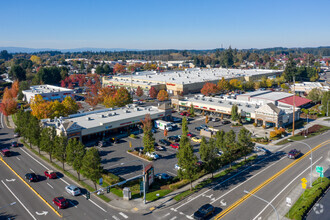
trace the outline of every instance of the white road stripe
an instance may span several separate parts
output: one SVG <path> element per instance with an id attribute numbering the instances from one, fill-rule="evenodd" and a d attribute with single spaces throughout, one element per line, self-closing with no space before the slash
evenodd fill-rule
<path id="1" fill-rule="evenodd" d="M 225 182 L 239 175 L 243 172 L 251 168 L 253 166 L 250 166 L 245 169 L 238 173 L 237 173 L 231 177 L 217 184 L 211 188 L 195 197 L 184 203 L 179 206 L 174 210 L 176 210 L 187 204 L 192 201 L 196 199 L 210 191 L 219 186 Z M 273 156 L 275 156 L 273 155 L 269 157 L 267 157 L 265 158 L 257 163 L 257 164 Z M 250 179 L 254 177 L 264 170 L 261 171 L 257 174 L 253 176 L 250 177 Z M 269 167 L 265 169 L 265 170 L 269 168 Z M 284 156 L 282 159 L 285 158 Z M 280 161 L 275 162 L 277 163 Z M 248 178 L 247 182 L 249 180 Z M 244 183 L 243 181 L 242 185 Z"/>
<path id="2" fill-rule="evenodd" d="M 118 217 L 114 216 L 111 217 L 114 218 L 116 220 L 120 220 Z"/>
<path id="3" fill-rule="evenodd" d="M 166 217 L 171 214 L 169 213 L 166 214 L 162 217 Z"/>
<path id="4" fill-rule="evenodd" d="M 188 215 L 185 216 L 189 219 L 193 219 L 193 217 Z"/>
<path id="5" fill-rule="evenodd" d="M 73 207 L 78 208 L 77 205 L 76 205 L 71 201 L 69 201 Z"/>
<path id="6" fill-rule="evenodd" d="M 179 212 L 179 214 L 184 215 L 184 213 L 183 212 Z"/>
<path id="7" fill-rule="evenodd" d="M 166 172 L 174 176 L 176 176 L 178 175 L 171 172 L 167 171 Z"/>
<path id="8" fill-rule="evenodd" d="M 22 148 L 21 149 L 22 151 L 26 153 L 26 154 L 40 165 L 46 169 L 47 170 L 49 170 L 49 168 L 47 167 L 39 161 L 37 160 Z M 71 185 L 67 182 L 62 178 L 60 178 L 60 180 L 68 185 Z"/>
<path id="9" fill-rule="evenodd" d="M 20 160 L 20 158 L 19 157 L 15 157 L 18 159 L 16 160 Z"/>
<path id="10" fill-rule="evenodd" d="M 47 185 L 48 185 L 53 189 L 54 189 L 51 184 L 47 183 Z"/>
<path id="11" fill-rule="evenodd" d="M 87 200 L 89 201 L 102 210 L 102 211 L 107 212 L 106 210 L 101 207 L 93 201 L 91 199 Z M 83 196 L 86 198 L 86 197 L 84 194 Z"/>
<path id="12" fill-rule="evenodd" d="M 118 213 L 126 219 L 128 218 L 128 216 L 121 212 Z"/>
<path id="13" fill-rule="evenodd" d="M 174 216 L 174 217 L 169 220 L 173 220 L 177 218 L 177 216 Z"/>
<path id="14" fill-rule="evenodd" d="M 262 209 L 262 211 L 257 214 L 255 218 L 252 220 L 256 220 L 263 211 L 264 213 L 264 211 L 269 205 L 270 204 L 285 190 L 290 186 L 288 185 L 291 185 L 296 179 L 300 178 L 301 175 L 305 172 L 310 169 L 310 166 L 309 166 L 299 174 L 288 184 L 270 201 L 269 204 L 266 205 L 264 209 Z M 324 157 L 320 157 L 319 159 L 312 164 L 313 165 L 315 164 L 323 158 Z"/>
<path id="15" fill-rule="evenodd" d="M 26 207 L 18 198 L 10 189 L 4 182 L 2 179 L 1 181 L 4 185 L 9 191 L 18 201 L 23 207 L 30 215 L 34 220 L 37 220 L 32 214 Z"/>
<path id="16" fill-rule="evenodd" d="M 35 173 L 31 168 L 29 169 L 34 173 Z"/>

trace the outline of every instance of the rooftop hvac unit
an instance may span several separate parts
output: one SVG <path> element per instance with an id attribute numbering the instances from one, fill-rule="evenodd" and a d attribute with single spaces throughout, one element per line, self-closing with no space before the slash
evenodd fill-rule
<path id="1" fill-rule="evenodd" d="M 101 127 L 103 124 L 101 121 L 100 123 Z"/>
<path id="2" fill-rule="evenodd" d="M 113 112 L 112 115 L 115 116 L 116 114 L 116 112 Z"/>
<path id="3" fill-rule="evenodd" d="M 232 102 L 229 102 L 229 105 L 232 105 Z"/>
<path id="4" fill-rule="evenodd" d="M 221 99 L 220 101 L 219 99 L 218 103 L 222 103 Z"/>
<path id="5" fill-rule="evenodd" d="M 90 117 L 87 117 L 86 120 L 89 121 L 90 119 Z"/>

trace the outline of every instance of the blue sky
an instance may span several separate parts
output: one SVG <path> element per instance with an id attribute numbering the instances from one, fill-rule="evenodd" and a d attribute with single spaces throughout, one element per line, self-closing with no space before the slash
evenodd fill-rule
<path id="1" fill-rule="evenodd" d="M 48 48 L 61 49 L 87 47 L 108 48 L 151 49 L 209 49 L 232 46 L 234 48 L 261 48 L 282 46 L 287 47 L 303 47 L 330 46 L 330 30 L 329 26 L 330 16 L 329 10 L 330 6 L 330 0 L 319 0 L 315 1 L 305 0 L 185 0 L 92 0 L 55 0 L 30 1 L 22 0 L 2 0 L 0 10 L 0 46 L 12 46 L 36 48 Z"/>

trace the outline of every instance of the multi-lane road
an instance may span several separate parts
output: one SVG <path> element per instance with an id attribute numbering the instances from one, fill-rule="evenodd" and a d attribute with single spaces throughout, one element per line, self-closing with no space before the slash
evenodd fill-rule
<path id="1" fill-rule="evenodd" d="M 156 209 L 145 214 L 141 213 L 122 212 L 112 208 L 98 199 L 87 200 L 83 195 L 75 197 L 69 196 L 65 191 L 65 186 L 73 183 L 70 179 L 64 176 L 53 180 L 44 179 L 36 183 L 27 184 L 19 177 L 24 178 L 25 173 L 32 172 L 42 175 L 44 171 L 53 168 L 23 147 L 13 148 L 14 155 L 4 159 L 7 164 L 0 162 L 0 183 L 1 187 L 0 206 L 0 219 L 59 219 L 56 208 L 51 202 L 54 197 L 62 195 L 70 200 L 70 208 L 58 211 L 63 219 L 134 219 L 162 219 L 167 220 L 192 219 L 193 213 L 202 205 L 210 203 L 217 207 L 215 219 L 269 219 L 274 210 L 265 203 L 244 193 L 245 189 L 268 201 L 278 208 L 290 191 L 299 184 L 302 178 L 309 180 L 310 162 L 307 146 L 297 143 L 291 143 L 284 146 L 279 152 L 259 158 L 257 162 L 234 173 L 217 183 L 203 189 L 182 201 L 167 207 L 158 208 L 155 202 Z M 329 132 L 322 135 L 308 139 L 305 142 L 311 145 L 315 150 L 313 154 L 314 172 L 315 166 L 328 159 L 330 142 L 329 137 Z M 9 146 L 13 136 L 13 131 L 1 125 L 0 139 L 2 146 Z M 300 149 L 304 154 L 300 159 L 294 160 L 288 158 L 284 155 L 293 148 Z M 13 169 L 20 177 L 16 175 L 9 167 Z M 40 194 L 40 198 L 34 191 Z"/>

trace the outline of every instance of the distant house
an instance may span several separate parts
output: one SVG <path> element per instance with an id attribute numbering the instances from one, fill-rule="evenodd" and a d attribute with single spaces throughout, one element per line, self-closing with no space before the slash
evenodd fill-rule
<path id="1" fill-rule="evenodd" d="M 74 90 L 51 85 L 39 85 L 35 86 L 31 86 L 30 89 L 31 90 L 26 90 L 22 91 L 22 92 L 24 96 L 24 100 L 30 103 L 32 99 L 33 98 L 37 95 L 41 95 L 44 100 L 48 101 L 52 101 L 57 100 L 61 101 L 65 99 L 65 97 L 69 96 L 73 98 L 74 96 Z"/>

